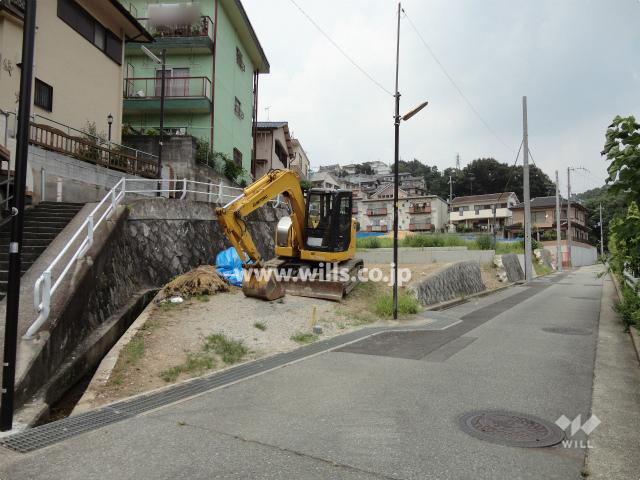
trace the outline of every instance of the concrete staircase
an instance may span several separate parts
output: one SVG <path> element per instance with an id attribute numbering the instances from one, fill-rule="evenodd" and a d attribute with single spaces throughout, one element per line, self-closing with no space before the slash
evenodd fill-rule
<path id="1" fill-rule="evenodd" d="M 84 205 L 83 203 L 42 202 L 33 208 L 27 209 L 25 213 L 21 270 L 23 274 L 29 269 L 36 259 L 40 256 L 53 240 L 66 226 Z M 6 225 L 0 232 L 0 300 L 6 296 L 8 273 L 8 264 L 10 232 L 10 225 Z"/>

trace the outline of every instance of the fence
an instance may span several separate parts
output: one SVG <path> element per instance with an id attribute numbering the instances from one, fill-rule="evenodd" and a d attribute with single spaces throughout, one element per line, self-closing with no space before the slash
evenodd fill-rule
<path id="1" fill-rule="evenodd" d="M 94 233 L 99 226 L 114 213 L 118 206 L 128 194 L 137 197 L 158 197 L 185 199 L 189 194 L 196 199 L 223 204 L 227 204 L 243 194 L 244 189 L 230 186 L 219 183 L 209 183 L 196 181 L 184 178 L 179 180 L 133 179 L 122 178 L 102 199 L 90 213 L 56 257 L 48 266 L 36 281 L 34 285 L 34 306 L 38 315 L 36 319 L 26 332 L 24 338 L 29 340 L 49 317 L 51 298 L 62 282 L 76 261 L 86 253 L 93 244 Z M 281 197 L 279 196 L 272 202 L 278 207 L 281 203 Z"/>

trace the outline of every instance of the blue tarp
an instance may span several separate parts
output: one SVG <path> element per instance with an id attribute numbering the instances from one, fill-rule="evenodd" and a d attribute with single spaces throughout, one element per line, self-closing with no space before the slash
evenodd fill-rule
<path id="1" fill-rule="evenodd" d="M 231 247 L 218 253 L 216 257 L 216 268 L 217 272 L 231 284 L 237 286 L 242 286 L 243 276 L 243 267 L 242 262 L 235 248 Z"/>

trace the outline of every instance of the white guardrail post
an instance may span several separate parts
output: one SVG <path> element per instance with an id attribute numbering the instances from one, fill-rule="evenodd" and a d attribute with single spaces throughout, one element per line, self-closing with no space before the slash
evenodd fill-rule
<path id="1" fill-rule="evenodd" d="M 187 179 L 185 178 L 183 178 L 182 193 L 180 199 L 185 199 L 187 194 Z"/>

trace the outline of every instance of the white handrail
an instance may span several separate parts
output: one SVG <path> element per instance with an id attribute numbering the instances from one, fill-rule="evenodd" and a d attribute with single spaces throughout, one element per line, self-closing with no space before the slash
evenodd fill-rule
<path id="1" fill-rule="evenodd" d="M 39 277 L 34 284 L 34 306 L 38 315 L 23 337 L 30 340 L 37 332 L 47 319 L 49 315 L 51 298 L 64 279 L 76 260 L 84 256 L 93 244 L 94 233 L 104 220 L 109 218 L 115 211 L 127 194 L 140 194 L 155 195 L 159 193 L 174 194 L 180 194 L 180 199 L 184 199 L 188 193 L 207 195 L 208 200 L 211 196 L 211 192 L 215 186 L 218 191 L 216 203 L 222 203 L 223 198 L 235 199 L 243 195 L 244 188 L 223 185 L 222 182 L 216 184 L 197 181 L 183 178 L 181 188 L 175 188 L 176 180 L 169 180 L 174 182 L 174 188 L 158 188 L 158 179 L 127 178 L 123 177 L 115 185 L 102 199 L 89 214 L 60 252 Z M 54 270 L 81 237 L 82 240 L 53 283 Z M 138 182 L 151 186 L 151 188 L 135 188 L 129 185 Z M 272 203 L 277 207 L 282 203 L 279 195 Z M 208 190 L 202 191 L 194 189 L 199 185 L 205 185 Z M 224 193 L 224 189 L 231 190 L 231 193 Z M 168 182 L 163 180 L 159 183 Z"/>

